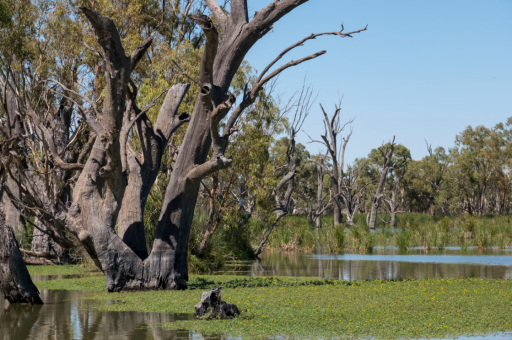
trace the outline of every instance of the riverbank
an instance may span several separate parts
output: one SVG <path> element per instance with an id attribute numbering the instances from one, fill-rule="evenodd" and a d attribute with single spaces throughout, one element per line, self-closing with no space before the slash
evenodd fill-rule
<path id="1" fill-rule="evenodd" d="M 509 317 L 512 311 L 512 280 L 459 279 L 428 279 L 424 280 L 351 282 L 305 278 L 271 277 L 201 276 L 191 276 L 189 283 L 190 289 L 185 291 L 168 291 L 105 293 L 105 277 L 85 276 L 80 278 L 35 282 L 39 289 L 57 289 L 85 291 L 83 298 L 99 301 L 95 308 L 105 311 L 128 311 L 170 313 L 192 313 L 202 291 L 214 286 L 223 286 L 222 297 L 227 303 L 235 303 L 243 311 L 242 315 L 232 320 L 186 320 L 163 324 L 165 328 L 194 330 L 203 334 L 228 334 L 232 336 L 253 337 L 259 338 L 280 336 L 299 338 L 329 338 L 333 337 L 350 338 L 366 337 L 375 338 L 408 338 L 451 337 L 512 331 L 512 324 Z M 40 269 L 29 268 L 32 274 Z"/>

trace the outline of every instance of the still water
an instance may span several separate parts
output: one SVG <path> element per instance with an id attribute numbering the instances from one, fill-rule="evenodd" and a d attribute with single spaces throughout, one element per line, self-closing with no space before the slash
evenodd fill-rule
<path id="1" fill-rule="evenodd" d="M 81 299 L 80 295 L 85 293 L 70 291 L 55 291 L 41 290 L 41 297 L 45 304 L 41 306 L 19 305 L 9 305 L 6 300 L 0 298 L 0 339 L 18 340 L 27 339 L 74 339 L 78 340 L 95 339 L 110 339 L 114 340 L 121 339 L 145 340 L 176 339 L 189 339 L 189 331 L 172 331 L 157 327 L 158 323 L 192 318 L 192 314 L 170 314 L 126 312 L 100 312 L 93 308 L 99 304 L 95 301 Z M 115 303 L 114 300 L 106 303 Z"/>
<path id="2" fill-rule="evenodd" d="M 337 255 L 285 253 L 263 253 L 261 261 L 229 264 L 225 273 L 237 275 L 260 276 L 302 276 L 344 280 L 357 280 L 421 279 L 430 278 L 489 278 L 493 279 L 512 278 L 512 249 L 499 249 L 485 250 L 469 249 L 464 251 L 454 248 L 434 251 L 414 250 L 410 251 L 406 254 L 399 254 L 396 249 L 382 249 L 375 249 L 372 255 L 349 254 Z"/>
<path id="3" fill-rule="evenodd" d="M 250 276 L 303 276 L 350 280 L 445 278 L 512 278 L 512 249 L 475 250 L 471 249 L 463 251 L 459 249 L 451 248 L 435 251 L 412 250 L 405 254 L 399 254 L 396 249 L 382 248 L 375 249 L 372 255 L 349 254 L 337 255 L 315 254 L 265 253 L 259 261 L 229 264 L 227 269 L 222 273 Z M 99 303 L 116 303 L 115 301 L 103 302 L 88 300 L 84 292 L 64 291 L 50 291 L 42 290 L 41 296 L 45 304 L 41 306 L 17 305 L 10 305 L 0 297 L 0 339 L 11 340 L 40 339 L 131 339 L 135 340 L 192 339 L 202 340 L 207 338 L 194 332 L 184 330 L 173 331 L 160 328 L 159 323 L 192 318 L 192 314 L 173 314 L 122 312 L 101 312 L 96 309 Z M 507 333 L 480 337 L 458 338 L 471 340 L 484 339 L 512 339 L 512 334 Z M 75 276 L 40 276 L 33 279 L 44 280 L 71 278 Z M 230 339 L 229 334 L 208 337 L 208 339 Z"/>

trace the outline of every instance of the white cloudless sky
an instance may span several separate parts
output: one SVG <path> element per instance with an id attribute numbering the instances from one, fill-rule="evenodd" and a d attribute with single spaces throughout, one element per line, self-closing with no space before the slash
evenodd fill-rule
<path id="1" fill-rule="evenodd" d="M 339 30 L 343 22 L 346 32 L 362 28 L 368 24 L 368 30 L 349 38 L 326 36 L 308 42 L 284 57 L 282 63 L 325 49 L 328 54 L 285 71 L 280 78 L 277 91 L 285 97 L 300 89 L 305 76 L 318 93 L 318 98 L 304 126 L 309 135 L 317 139 L 324 132 L 319 102 L 331 115 L 338 100 L 338 90 L 344 97 L 342 104 L 342 121 L 355 118 L 353 125 L 354 132 L 347 150 L 347 161 L 366 156 L 372 149 L 393 138 L 410 149 L 413 159 L 420 159 L 426 155 L 425 139 L 434 146 L 453 147 L 455 136 L 467 126 L 485 125 L 491 127 L 512 115 L 512 0 L 352 0 L 310 0 L 277 22 L 274 29 L 258 42 L 245 58 L 259 72 L 285 48 L 312 33 Z M 309 138 L 302 132 L 297 140 L 314 153 L 324 149 L 318 144 L 308 144 Z M 249 0 L 250 16 L 273 0 Z"/>

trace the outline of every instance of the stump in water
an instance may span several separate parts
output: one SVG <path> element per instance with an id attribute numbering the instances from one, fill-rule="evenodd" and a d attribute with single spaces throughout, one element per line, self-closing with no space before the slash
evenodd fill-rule
<path id="1" fill-rule="evenodd" d="M 6 225 L 4 216 L 0 211 L 0 291 L 10 303 L 21 303 L 44 304 L 39 296 L 39 291 L 33 283 L 25 264 L 13 231 L 10 226 Z"/>
<path id="2" fill-rule="evenodd" d="M 210 311 L 210 316 L 209 314 L 208 319 L 220 318 L 221 319 L 231 319 L 240 314 L 240 313 L 236 305 L 232 304 L 228 304 L 221 300 L 221 287 L 215 288 L 212 287 L 210 291 L 202 293 L 200 302 L 195 306 L 196 313 L 195 314 L 196 317 L 201 317 Z"/>

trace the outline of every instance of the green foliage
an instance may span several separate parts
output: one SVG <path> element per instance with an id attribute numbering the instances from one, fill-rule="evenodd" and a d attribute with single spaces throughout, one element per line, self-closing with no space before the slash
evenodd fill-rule
<path id="1" fill-rule="evenodd" d="M 334 229 L 336 230 L 335 231 L 336 245 L 339 250 L 343 250 L 345 247 L 345 233 L 343 228 L 339 227 Z"/>
<path id="2" fill-rule="evenodd" d="M 403 231 L 399 232 L 396 238 L 396 245 L 399 251 L 402 252 L 406 252 L 412 245 L 412 240 L 411 233 L 408 229 Z"/>

